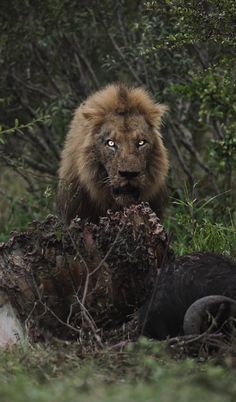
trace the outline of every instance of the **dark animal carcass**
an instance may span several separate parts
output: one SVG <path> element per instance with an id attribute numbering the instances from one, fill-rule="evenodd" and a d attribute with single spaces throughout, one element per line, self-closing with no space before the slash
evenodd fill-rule
<path id="1" fill-rule="evenodd" d="M 236 262 L 232 259 L 228 257 L 211 253 L 206 253 L 198 252 L 176 258 L 165 265 L 162 269 L 152 296 L 140 310 L 140 318 L 143 334 L 150 337 L 161 340 L 170 337 L 176 336 L 183 333 L 189 335 L 204 332 L 209 325 L 210 317 L 215 317 L 211 322 L 212 329 L 220 327 L 229 317 L 236 316 L 236 295 Z"/>

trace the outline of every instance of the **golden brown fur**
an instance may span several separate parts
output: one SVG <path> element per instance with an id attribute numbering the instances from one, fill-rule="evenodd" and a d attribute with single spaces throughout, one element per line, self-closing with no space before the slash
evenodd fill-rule
<path id="1" fill-rule="evenodd" d="M 88 218 L 93 221 L 106 213 L 107 208 L 118 209 L 136 202 L 148 201 L 155 212 L 161 217 L 163 206 L 163 197 L 165 193 L 165 182 L 168 169 L 168 157 L 160 133 L 161 118 L 167 108 L 163 105 L 156 104 L 147 92 L 142 88 L 129 88 L 122 84 L 108 86 L 89 97 L 75 112 L 64 146 L 59 173 L 60 183 L 58 197 L 58 205 L 61 216 L 69 223 L 71 219 L 77 215 L 82 218 Z"/>

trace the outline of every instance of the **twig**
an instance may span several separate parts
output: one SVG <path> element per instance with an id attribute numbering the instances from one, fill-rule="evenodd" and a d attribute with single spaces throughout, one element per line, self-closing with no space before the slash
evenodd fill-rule
<path id="1" fill-rule="evenodd" d="M 34 43 L 34 47 L 36 56 L 40 64 L 40 65 L 44 71 L 52 85 L 56 92 L 60 95 L 62 95 L 60 88 L 57 85 L 55 81 L 52 77 L 54 76 L 48 71 L 47 67 L 46 69 L 46 65 L 45 61 L 41 58 L 44 56 L 41 56 L 42 50 L 38 47 L 36 43 Z M 44 58 L 45 60 L 45 57 Z"/>
<path id="2" fill-rule="evenodd" d="M 19 83 L 24 87 L 32 91 L 32 92 L 36 92 L 50 99 L 51 99 L 55 96 L 53 96 L 42 88 L 40 88 L 32 84 L 26 82 L 20 78 L 12 71 L 12 73 L 11 75 L 15 81 Z"/>
<path id="3" fill-rule="evenodd" d="M 125 222 L 124 221 L 116 236 L 111 246 L 108 251 L 104 257 L 100 262 L 96 268 L 91 272 L 88 271 L 88 275 L 86 277 L 86 281 L 85 283 L 83 296 L 82 301 L 83 305 L 85 302 L 85 301 L 87 294 L 89 282 L 90 277 L 96 273 L 104 264 L 108 257 L 111 253 L 123 230 L 125 226 Z"/>
<path id="4" fill-rule="evenodd" d="M 31 288 L 35 293 L 37 295 L 37 299 L 40 304 L 45 307 L 45 311 L 49 311 L 57 320 L 58 322 L 77 333 L 81 334 L 81 330 L 70 324 L 69 323 L 67 318 L 67 322 L 63 321 L 47 304 L 47 303 L 42 300 L 42 296 L 34 277 L 33 273 L 32 271 L 30 276 L 31 282 L 32 285 Z M 103 348 L 103 345 L 100 338 L 97 333 L 97 330 L 93 321 L 87 314 L 87 310 L 84 305 L 80 302 L 79 298 L 77 296 L 77 300 L 81 308 L 85 319 L 89 325 L 93 333 L 96 340 L 101 348 Z"/>
<path id="5" fill-rule="evenodd" d="M 181 124 L 176 127 L 173 123 L 172 127 L 175 133 L 178 137 L 181 143 L 189 152 L 192 155 L 199 166 L 207 175 L 211 177 L 213 186 L 214 186 L 216 192 L 218 195 L 220 191 L 215 179 L 215 175 L 214 174 L 209 168 L 202 160 L 198 152 L 194 147 L 191 142 L 187 139 L 186 138 L 186 132 L 188 129 Z"/>
<path id="6" fill-rule="evenodd" d="M 91 276 L 96 272 L 99 270 L 106 260 L 111 253 L 122 232 L 125 226 L 125 222 L 123 222 L 120 229 L 119 230 L 111 246 L 106 254 L 99 264 L 99 265 L 88 275 Z"/>
<path id="7" fill-rule="evenodd" d="M 128 43 L 126 35 L 127 27 L 124 27 L 124 25 L 121 14 L 121 10 L 122 6 L 119 0 L 118 2 L 117 13 L 117 17 L 120 28 L 120 31 L 122 35 L 123 41 L 126 47 L 128 44 Z"/>
<path id="8" fill-rule="evenodd" d="M 192 47 L 194 50 L 202 67 L 204 68 L 202 69 L 207 69 L 209 65 L 208 58 L 208 53 L 207 55 L 205 50 L 205 56 L 203 53 L 203 49 L 200 49 L 198 45 L 194 44 L 193 46 L 192 44 Z"/>
<path id="9" fill-rule="evenodd" d="M 225 136 L 221 128 L 218 120 L 214 118 L 212 120 L 213 127 L 217 135 L 218 139 L 222 140 L 222 138 L 223 140 Z"/>
<path id="10" fill-rule="evenodd" d="M 168 129 L 170 134 L 169 137 L 176 154 L 178 160 L 180 165 L 188 178 L 191 188 L 193 188 L 194 184 L 193 176 L 192 175 L 190 171 L 186 165 L 184 161 L 178 146 L 176 141 L 175 138 L 175 134 L 169 125 Z"/>
<path id="11" fill-rule="evenodd" d="M 131 65 L 127 60 L 127 59 L 119 46 L 114 38 L 114 37 L 108 30 L 107 34 L 111 41 L 116 51 L 126 66 L 137 83 L 139 83 L 142 87 L 143 83 L 142 81 L 136 73 L 132 66 Z"/>
<path id="12" fill-rule="evenodd" d="M 95 84 L 96 88 L 99 88 L 100 84 L 92 67 L 88 59 L 82 49 L 79 43 L 79 41 L 75 34 L 73 34 L 73 39 L 79 53 L 79 57 L 81 57 L 81 58 L 85 64 Z M 65 36 L 66 39 L 68 43 L 68 40 L 66 36 Z"/>
<path id="13" fill-rule="evenodd" d="M 1 158 L 5 161 L 6 165 L 12 168 L 16 171 L 19 176 L 23 178 L 26 183 L 27 183 L 29 187 L 28 190 L 32 193 L 36 192 L 35 191 L 35 188 L 31 181 L 30 181 L 29 177 L 24 174 L 20 169 L 20 168 L 16 166 L 13 162 L 13 160 L 9 158 L 1 152 L 0 153 L 0 158 Z"/>

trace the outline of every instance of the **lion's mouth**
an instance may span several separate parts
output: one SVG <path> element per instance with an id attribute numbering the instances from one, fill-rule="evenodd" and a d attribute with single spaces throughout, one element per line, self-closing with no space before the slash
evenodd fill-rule
<path id="1" fill-rule="evenodd" d="M 139 196 L 140 196 L 140 192 L 137 188 L 130 185 L 125 185 L 127 186 L 115 187 L 114 187 L 112 191 L 113 191 L 113 195 L 115 198 L 119 197 L 126 196 L 130 197 L 136 200 L 138 200 Z"/>

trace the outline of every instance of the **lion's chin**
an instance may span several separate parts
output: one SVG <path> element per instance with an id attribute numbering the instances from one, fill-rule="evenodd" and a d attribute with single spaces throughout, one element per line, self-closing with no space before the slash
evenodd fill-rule
<path id="1" fill-rule="evenodd" d="M 118 204 L 125 206 L 129 205 L 138 201 L 140 196 L 140 190 L 137 188 L 130 185 L 126 185 L 126 186 L 115 187 L 112 189 L 112 193 L 114 198 Z"/>

